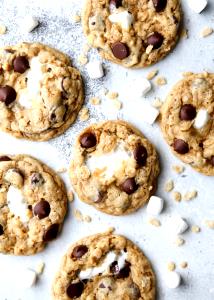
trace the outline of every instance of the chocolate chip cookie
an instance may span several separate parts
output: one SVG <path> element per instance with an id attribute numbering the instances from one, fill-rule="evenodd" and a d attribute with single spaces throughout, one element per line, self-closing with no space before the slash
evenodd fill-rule
<path id="1" fill-rule="evenodd" d="M 136 129 L 129 124 L 123 121 L 108 121 L 92 125 L 84 130 L 78 137 L 74 150 L 74 155 L 69 172 L 72 184 L 80 199 L 93 206 L 97 209 L 109 214 L 116 215 L 122 215 L 131 213 L 146 203 L 151 194 L 154 193 L 156 186 L 156 180 L 159 173 L 159 166 L 157 154 L 152 144 Z"/>
<path id="2" fill-rule="evenodd" d="M 180 0 L 87 0 L 83 12 L 83 29 L 88 41 L 93 47 L 98 48 L 102 57 L 111 61 L 122 65 L 125 67 L 135 67 L 140 68 L 148 66 L 160 60 L 168 54 L 176 44 L 179 36 L 179 29 L 181 21 L 181 14 Z"/>
<path id="3" fill-rule="evenodd" d="M 172 90 L 162 108 L 162 114 L 161 125 L 164 136 L 174 153 L 184 162 L 190 165 L 197 171 L 205 174 L 206 175 L 214 176 L 214 74 L 210 74 L 206 73 L 200 74 L 187 73 L 183 80 L 179 81 Z"/>
<path id="4" fill-rule="evenodd" d="M 64 185 L 60 178 L 47 166 L 34 158 L 24 155 L 18 155 L 14 156 L 8 155 L 1 155 L 0 158 L 0 252 L 8 254 L 25 255 L 35 254 L 43 249 L 46 243 L 56 238 L 61 228 L 67 209 L 67 197 Z"/>
<path id="5" fill-rule="evenodd" d="M 52 288 L 52 296 L 54 300 L 84 299 L 111 300 L 135 300 L 139 299 L 150 300 L 155 300 L 155 277 L 150 264 L 140 249 L 130 241 L 124 237 L 107 232 L 108 233 L 98 234 L 84 238 L 70 247 L 67 253 L 62 260 L 60 269 L 55 278 Z"/>
<path id="6" fill-rule="evenodd" d="M 25 138 L 39 141 L 48 140 L 63 133 L 75 120 L 83 102 L 83 89 L 81 77 L 79 71 L 70 66 L 70 59 L 64 54 L 56 50 L 42 44 L 34 43 L 22 43 L 16 46 L 0 49 L 0 129 L 9 133 L 19 138 Z"/>

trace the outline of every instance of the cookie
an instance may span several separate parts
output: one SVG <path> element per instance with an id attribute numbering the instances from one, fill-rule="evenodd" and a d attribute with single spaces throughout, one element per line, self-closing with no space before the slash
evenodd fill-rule
<path id="1" fill-rule="evenodd" d="M 0 158 L 0 253 L 20 255 L 27 255 L 34 254 L 42 250 L 48 242 L 56 238 L 61 228 L 67 209 L 67 197 L 64 185 L 60 178 L 48 167 L 36 159 L 26 155 L 18 155 L 14 156 L 6 155 L 1 155 Z"/>
<path id="2" fill-rule="evenodd" d="M 82 299 L 113 300 L 133 300 L 137 299 L 150 300 L 155 300 L 155 277 L 150 264 L 140 249 L 130 241 L 124 237 L 107 232 L 107 233 L 93 235 L 85 238 L 72 245 L 62 260 L 60 268 L 55 278 L 52 288 L 52 300 Z"/>
<path id="3" fill-rule="evenodd" d="M 74 151 L 74 155 L 69 171 L 72 184 L 80 199 L 99 210 L 112 215 L 124 215 L 133 212 L 146 203 L 151 194 L 154 193 L 156 186 L 156 179 L 159 173 L 159 166 L 157 154 L 152 144 L 136 129 L 126 122 L 117 120 L 119 121 L 109 121 L 91 125 L 82 132 L 77 139 Z"/>
<path id="4" fill-rule="evenodd" d="M 131 67 L 140 68 L 148 66 L 157 62 L 167 55 L 174 48 L 179 36 L 179 29 L 181 21 L 181 11 L 180 0 L 91 0 L 87 0 L 83 12 L 82 21 L 83 19 L 83 29 L 90 45 L 98 49 L 102 57 L 115 63 L 131 68 Z"/>
<path id="5" fill-rule="evenodd" d="M 161 117 L 161 125 L 164 137 L 174 153 L 185 163 L 187 163 L 197 171 L 205 174 L 206 175 L 214 176 L 214 95 L 214 74 L 210 74 L 206 73 L 200 74 L 187 73 L 183 80 L 179 81 L 172 90 L 162 108 Z"/>
<path id="6" fill-rule="evenodd" d="M 36 43 L 22 43 L 13 47 L 7 47 L 0 49 L 0 129 L 9 133 L 19 138 L 25 138 L 38 141 L 48 140 L 61 134 L 74 122 L 81 107 L 83 100 L 83 89 L 81 76 L 78 70 L 70 66 L 70 59 L 64 54 L 56 50 L 42 44 Z"/>

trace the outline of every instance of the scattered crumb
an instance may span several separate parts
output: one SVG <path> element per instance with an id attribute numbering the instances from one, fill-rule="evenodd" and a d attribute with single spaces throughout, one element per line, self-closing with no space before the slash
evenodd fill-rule
<path id="1" fill-rule="evenodd" d="M 153 45 L 148 45 L 150 46 L 147 46 L 146 50 L 146 54 L 150 54 L 153 49 Z"/>
<path id="2" fill-rule="evenodd" d="M 167 192 L 169 192 L 173 190 L 174 188 L 174 184 L 173 180 L 169 179 L 171 180 L 168 180 L 165 184 L 164 190 Z"/>
<path id="3" fill-rule="evenodd" d="M 148 73 L 146 78 L 149 80 L 151 80 L 158 74 L 158 70 L 156 69 L 154 70 L 153 70 Z"/>
<path id="4" fill-rule="evenodd" d="M 205 223 L 206 226 L 211 229 L 214 229 L 214 220 L 206 220 Z"/>
<path id="5" fill-rule="evenodd" d="M 4 35 L 6 33 L 7 29 L 5 25 L 1 25 L 0 23 L 0 35 Z"/>
<path id="6" fill-rule="evenodd" d="M 81 20 L 81 16 L 77 14 L 73 16 L 73 20 L 75 23 L 79 23 Z"/>
<path id="7" fill-rule="evenodd" d="M 181 193 L 177 191 L 174 191 L 173 194 L 173 198 L 176 202 L 180 202 L 182 198 Z"/>
<path id="8" fill-rule="evenodd" d="M 191 231 L 194 233 L 199 233 L 201 230 L 199 226 L 194 225 L 191 227 Z"/>
<path id="9" fill-rule="evenodd" d="M 57 171 L 58 174 L 59 172 L 59 174 L 67 172 L 67 168 L 63 167 L 61 169 L 60 167 Z"/>
<path id="10" fill-rule="evenodd" d="M 85 44 L 83 47 L 83 52 L 86 56 L 91 48 L 88 44 Z"/>
<path id="11" fill-rule="evenodd" d="M 184 245 L 185 241 L 185 240 L 179 237 L 175 240 L 175 245 L 179 247 L 180 246 Z"/>
<path id="12" fill-rule="evenodd" d="M 74 200 L 74 195 L 73 191 L 70 190 L 67 194 L 69 202 L 73 202 Z"/>
<path id="13" fill-rule="evenodd" d="M 188 37 L 188 30 L 185 28 L 184 27 L 181 33 L 181 38 L 187 39 Z"/>
<path id="14" fill-rule="evenodd" d="M 198 194 L 196 190 L 191 191 L 186 193 L 185 194 L 183 198 L 185 201 L 189 201 L 197 197 L 197 193 Z"/>
<path id="15" fill-rule="evenodd" d="M 122 107 L 122 102 L 116 99 L 114 99 L 113 102 L 112 102 L 115 108 L 115 109 L 120 110 Z"/>
<path id="16" fill-rule="evenodd" d="M 180 165 L 176 165 L 172 166 L 173 171 L 177 173 L 178 174 L 179 174 L 183 173 L 185 169 L 184 166 Z"/>
<path id="17" fill-rule="evenodd" d="M 212 34 L 213 33 L 213 29 L 210 27 L 206 27 L 201 31 L 200 36 L 203 37 L 203 38 L 208 36 Z"/>
<path id="18" fill-rule="evenodd" d="M 87 107 L 83 107 L 80 111 L 79 116 L 80 120 L 83 121 L 87 121 L 89 118 L 89 111 Z"/>
<path id="19" fill-rule="evenodd" d="M 107 231 L 107 232 L 112 233 L 116 230 L 115 229 L 114 227 L 109 227 Z"/>
<path id="20" fill-rule="evenodd" d="M 100 98 L 94 97 L 93 97 L 88 101 L 93 105 L 99 105 L 101 102 Z"/>
<path id="21" fill-rule="evenodd" d="M 103 87 L 100 91 L 100 93 L 106 96 L 108 93 L 109 92 L 107 88 Z"/>
<path id="22" fill-rule="evenodd" d="M 174 271 L 176 268 L 176 266 L 174 262 L 169 262 L 167 265 L 168 270 L 170 271 Z"/>
<path id="23" fill-rule="evenodd" d="M 155 82 L 158 86 L 166 85 L 167 83 L 167 81 L 165 77 L 158 77 Z"/>
<path id="24" fill-rule="evenodd" d="M 160 99 L 161 98 L 155 98 L 155 99 L 152 104 L 153 107 L 158 108 L 162 108 L 160 107 L 164 104 L 163 103 Z"/>
<path id="25" fill-rule="evenodd" d="M 161 226 L 161 222 L 157 219 L 153 218 L 154 219 L 150 219 L 149 222 L 150 224 L 156 227 L 160 227 Z"/>
<path id="26" fill-rule="evenodd" d="M 180 267 L 184 269 L 188 267 L 188 263 L 184 261 L 185 262 L 181 262 Z"/>
<path id="27" fill-rule="evenodd" d="M 77 209 L 74 209 L 74 215 L 75 219 L 79 221 L 83 221 L 83 216 L 81 212 Z"/>
<path id="28" fill-rule="evenodd" d="M 116 92 L 112 92 L 108 91 L 106 95 L 108 98 L 112 100 L 118 98 L 119 94 Z"/>
<path id="29" fill-rule="evenodd" d="M 45 266 L 45 263 L 41 261 L 41 263 L 40 261 L 36 267 L 36 269 L 35 269 L 37 274 L 42 274 L 44 270 Z"/>
<path id="30" fill-rule="evenodd" d="M 82 65 L 83 65 L 87 64 L 88 60 L 88 58 L 83 54 L 81 54 L 78 58 L 78 62 Z"/>
<path id="31" fill-rule="evenodd" d="M 84 221 L 88 223 L 89 223 L 93 220 L 92 219 L 90 216 L 86 215 L 85 217 L 84 215 Z"/>

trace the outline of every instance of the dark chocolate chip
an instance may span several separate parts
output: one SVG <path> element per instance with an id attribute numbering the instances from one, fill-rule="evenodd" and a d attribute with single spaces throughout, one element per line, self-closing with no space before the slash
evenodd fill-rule
<path id="1" fill-rule="evenodd" d="M 115 6 L 117 8 L 122 6 L 122 0 L 110 0 L 110 5 Z"/>
<path id="2" fill-rule="evenodd" d="M 188 143 L 187 143 L 181 139 L 175 139 L 174 144 L 173 146 L 175 151 L 180 154 L 185 154 L 189 152 L 189 148 Z"/>
<path id="3" fill-rule="evenodd" d="M 99 288 L 105 288 L 106 287 L 102 282 L 99 286 Z"/>
<path id="4" fill-rule="evenodd" d="M 80 143 L 83 148 L 90 148 L 95 146 L 97 142 L 96 137 L 93 133 L 89 132 L 85 133 L 80 137 Z"/>
<path id="5" fill-rule="evenodd" d="M 162 44 L 164 39 L 162 35 L 163 34 L 157 33 L 159 32 L 154 32 L 154 33 L 149 36 L 148 36 L 147 40 L 147 44 L 150 45 L 154 46 L 153 47 L 153 49 L 157 49 L 161 47 Z"/>
<path id="6" fill-rule="evenodd" d="M 118 274 L 119 272 L 119 268 L 118 263 L 119 262 L 115 261 L 111 263 L 110 268 L 110 272 L 113 274 Z"/>
<path id="7" fill-rule="evenodd" d="M 138 186 L 135 181 L 135 178 L 130 178 L 126 179 L 123 183 L 122 182 L 121 189 L 129 195 L 133 194 L 138 188 Z"/>
<path id="8" fill-rule="evenodd" d="M 5 161 L 11 161 L 11 159 L 7 156 L 0 156 L 0 162 Z"/>
<path id="9" fill-rule="evenodd" d="M 32 205 L 28 205 L 28 209 L 31 210 L 32 210 Z"/>
<path id="10" fill-rule="evenodd" d="M 117 59 L 122 60 L 128 57 L 130 53 L 129 50 L 128 46 L 124 43 L 119 42 L 115 42 L 111 47 L 113 55 L 117 58 Z"/>
<path id="11" fill-rule="evenodd" d="M 78 282 L 76 283 L 71 283 L 68 287 L 66 293 L 67 291 L 67 296 L 72 299 L 77 298 L 75 297 L 80 297 L 84 289 L 84 284 L 82 282 Z"/>
<path id="12" fill-rule="evenodd" d="M 120 270 L 117 276 L 118 279 L 123 279 L 128 277 L 130 272 L 130 263 L 126 262 L 125 266 Z"/>
<path id="13" fill-rule="evenodd" d="M 158 12 L 163 11 L 165 8 L 167 4 L 167 0 L 152 0 L 153 2 L 154 7 L 157 13 Z"/>
<path id="14" fill-rule="evenodd" d="M 137 146 L 134 150 L 133 155 L 134 153 L 134 157 L 136 161 L 139 166 L 145 166 L 147 158 L 147 152 L 146 148 L 142 145 L 137 145 Z"/>
<path id="15" fill-rule="evenodd" d="M 22 74 L 23 73 L 28 69 L 30 68 L 29 63 L 29 62 L 26 56 L 19 56 L 14 59 L 13 64 L 14 71 Z"/>
<path id="16" fill-rule="evenodd" d="M 196 116 L 196 110 L 194 106 L 190 104 L 186 104 L 182 106 L 180 110 L 180 114 L 179 116 L 181 120 L 189 121 L 194 119 Z"/>
<path id="17" fill-rule="evenodd" d="M 33 212 L 34 210 L 34 215 L 39 217 L 37 218 L 41 219 L 46 218 L 50 213 L 50 206 L 49 202 L 45 201 L 46 200 L 42 200 L 38 202 L 34 207 Z"/>
<path id="18" fill-rule="evenodd" d="M 59 230 L 59 224 L 52 224 L 44 234 L 43 238 L 44 242 L 48 242 L 56 238 Z"/>
<path id="19" fill-rule="evenodd" d="M 211 163 L 213 167 L 214 165 L 214 156 L 211 157 Z"/>
<path id="20" fill-rule="evenodd" d="M 3 226 L 0 224 L 0 236 L 4 234 Z"/>
<path id="21" fill-rule="evenodd" d="M 11 87 L 7 85 L 5 86 L 1 86 L 0 89 L 0 101 L 5 103 L 6 106 L 10 105 L 11 103 L 15 101 L 16 97 L 16 95 L 17 95 L 15 90 Z"/>
<path id="22" fill-rule="evenodd" d="M 30 178 L 31 184 L 33 187 L 37 187 L 42 185 L 43 183 L 44 185 L 44 179 L 40 173 L 33 173 Z"/>
<path id="23" fill-rule="evenodd" d="M 77 258 L 77 259 L 81 258 L 84 254 L 88 252 L 88 247 L 84 245 L 79 245 L 77 246 L 73 249 L 71 257 L 72 256 L 73 258 Z"/>

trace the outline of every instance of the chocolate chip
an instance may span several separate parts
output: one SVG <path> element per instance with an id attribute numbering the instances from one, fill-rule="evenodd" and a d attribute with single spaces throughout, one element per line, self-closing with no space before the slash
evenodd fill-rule
<path id="1" fill-rule="evenodd" d="M 44 180 L 41 174 L 39 173 L 33 173 L 30 178 L 31 184 L 33 187 L 37 187 L 42 185 L 43 183 L 44 185 Z"/>
<path id="2" fill-rule="evenodd" d="M 117 58 L 117 59 L 122 60 L 128 57 L 130 53 L 129 50 L 128 46 L 124 43 L 119 42 L 115 42 L 111 47 L 113 55 Z"/>
<path id="3" fill-rule="evenodd" d="M 164 39 L 162 35 L 160 33 L 156 32 L 154 32 L 154 33 L 150 35 L 147 39 L 147 41 L 148 45 L 152 45 L 153 47 L 153 49 L 157 49 L 161 47 L 162 44 Z"/>
<path id="4" fill-rule="evenodd" d="M 37 215 L 39 219 L 42 219 L 46 217 L 50 214 L 50 205 L 47 201 L 43 200 L 41 200 L 41 201 L 37 203 L 34 207 L 34 214 L 36 217 Z"/>
<path id="5" fill-rule="evenodd" d="M 156 11 L 156 12 L 160 12 L 160 11 L 164 10 L 167 4 L 167 0 L 152 0 L 153 2 L 154 7 Z"/>
<path id="6" fill-rule="evenodd" d="M 126 179 L 123 183 L 122 182 L 121 189 L 129 195 L 133 194 L 138 188 L 138 185 L 136 183 L 134 178 L 130 178 Z"/>
<path id="7" fill-rule="evenodd" d="M 110 268 L 110 272 L 113 274 L 118 274 L 119 272 L 119 268 L 118 263 L 119 262 L 115 261 L 111 263 Z"/>
<path id="8" fill-rule="evenodd" d="M 185 154 L 189 152 L 189 148 L 188 143 L 187 143 L 181 139 L 175 139 L 174 143 L 173 147 L 174 145 L 174 150 L 180 154 Z"/>
<path id="9" fill-rule="evenodd" d="M 118 279 L 123 279 L 128 277 L 130 272 L 130 263 L 128 262 L 126 262 L 125 266 L 120 270 L 117 276 Z"/>
<path id="10" fill-rule="evenodd" d="M 44 242 L 48 242 L 56 238 L 58 233 L 59 228 L 59 224 L 52 224 L 44 234 L 43 238 Z"/>
<path id="11" fill-rule="evenodd" d="M 137 145 L 137 146 L 134 150 L 133 155 L 134 153 L 134 157 L 136 161 L 139 166 L 145 166 L 147 158 L 147 152 L 146 148 L 142 145 Z"/>
<path id="12" fill-rule="evenodd" d="M 78 246 L 77 246 L 73 249 L 72 254 L 71 256 L 78 259 L 82 257 L 84 254 L 88 252 L 88 247 L 84 245 L 80 245 Z"/>
<path id="13" fill-rule="evenodd" d="M 10 105 L 11 103 L 15 101 L 16 97 L 16 91 L 11 87 L 7 85 L 5 86 L 1 86 L 0 89 L 0 101 L 5 103 L 6 106 Z"/>
<path id="14" fill-rule="evenodd" d="M 117 8 L 122 6 L 122 0 L 110 0 L 110 5 L 115 6 Z"/>
<path id="15" fill-rule="evenodd" d="M 83 148 L 90 148 L 95 146 L 97 142 L 96 137 L 93 133 L 87 132 L 89 133 L 84 133 L 80 138 L 80 143 Z"/>
<path id="16" fill-rule="evenodd" d="M 77 298 L 75 297 L 80 297 L 84 289 L 84 284 L 82 282 L 78 282 L 76 283 L 71 283 L 68 287 L 66 293 L 67 291 L 67 296 L 72 299 Z"/>
<path id="17" fill-rule="evenodd" d="M 214 165 L 214 156 L 211 157 L 211 163 L 213 167 Z"/>
<path id="18" fill-rule="evenodd" d="M 0 224 L 0 236 L 4 234 L 3 226 Z"/>
<path id="19" fill-rule="evenodd" d="M 11 159 L 7 156 L 0 156 L 0 161 L 11 161 Z"/>
<path id="20" fill-rule="evenodd" d="M 99 286 L 99 288 L 106 288 L 106 287 L 102 282 Z"/>
<path id="21" fill-rule="evenodd" d="M 28 69 L 30 68 L 28 58 L 27 60 L 26 56 L 19 56 L 14 59 L 13 64 L 14 71 L 22 74 L 23 73 Z"/>
<path id="22" fill-rule="evenodd" d="M 189 121 L 194 119 L 196 116 L 196 110 L 194 106 L 190 104 L 186 104 L 181 107 L 179 116 L 181 120 Z"/>

